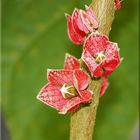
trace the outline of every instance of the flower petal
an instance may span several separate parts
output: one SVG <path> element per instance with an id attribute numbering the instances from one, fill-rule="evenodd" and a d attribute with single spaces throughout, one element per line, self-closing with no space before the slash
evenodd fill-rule
<path id="1" fill-rule="evenodd" d="M 64 69 L 70 70 L 79 69 L 80 67 L 80 66 L 79 62 L 77 58 L 69 54 L 66 54 L 65 62 L 64 65 Z"/>
<path id="2" fill-rule="evenodd" d="M 94 28 L 98 28 L 98 22 L 97 17 L 94 11 L 93 10 L 92 6 L 89 6 L 85 5 L 86 11 L 86 12 L 91 18 L 92 22 L 94 26 Z"/>
<path id="3" fill-rule="evenodd" d="M 68 101 L 64 99 L 60 91 L 60 88 L 55 85 L 51 83 L 49 83 L 45 85 L 41 90 L 37 96 L 37 100 L 38 99 L 44 103 L 58 110 L 61 110 L 63 107 L 67 102 Z"/>
<path id="4" fill-rule="evenodd" d="M 107 59 L 103 65 L 104 67 L 104 74 L 108 75 L 109 74 L 110 74 L 119 66 L 120 62 L 120 58 L 119 51 L 117 43 L 115 43 L 109 42 L 111 43 L 107 46 L 105 56 L 106 54 Z"/>
<path id="5" fill-rule="evenodd" d="M 68 99 L 67 100 L 66 98 L 67 102 L 60 111 L 59 113 L 62 114 L 67 114 L 65 113 L 75 110 L 73 109 L 77 109 L 77 107 L 79 104 L 84 102 L 84 101 L 80 96 L 76 96 L 76 97 Z"/>
<path id="6" fill-rule="evenodd" d="M 72 16 L 72 23 L 74 28 L 77 33 L 83 37 L 87 36 L 86 35 L 86 33 L 79 29 L 78 24 L 77 26 L 78 21 L 79 11 L 77 8 L 75 8 L 73 13 Z"/>
<path id="7" fill-rule="evenodd" d="M 68 110 L 67 112 L 70 112 L 74 110 L 79 109 L 77 108 L 81 105 L 79 104 L 77 105 L 76 105 Z M 65 113 L 59 112 L 60 114 L 64 114 Z"/>
<path id="8" fill-rule="evenodd" d="M 54 84 L 62 86 L 64 84 L 68 84 L 73 85 L 74 83 L 73 84 L 74 80 L 73 71 L 65 70 L 48 70 L 48 78 L 49 82 L 53 83 Z"/>
<path id="9" fill-rule="evenodd" d="M 107 45 L 108 45 L 109 41 L 108 43 L 108 37 L 104 35 L 100 34 L 97 32 L 93 33 L 91 33 L 86 40 L 84 44 L 84 49 L 90 52 L 91 55 L 94 56 L 98 53 L 105 50 Z"/>
<path id="10" fill-rule="evenodd" d="M 83 18 L 87 18 L 89 21 L 88 23 L 85 19 L 84 22 L 84 23 L 90 32 L 93 32 L 95 28 L 96 30 L 98 27 L 98 23 L 96 19 L 95 19 L 91 16 L 86 13 L 85 12 L 85 17 L 83 14 Z M 90 23 L 89 24 L 89 22 L 90 22 Z"/>
<path id="11" fill-rule="evenodd" d="M 121 4 L 120 0 L 113 0 L 115 1 L 115 5 L 118 11 L 119 10 L 121 9 Z"/>
<path id="12" fill-rule="evenodd" d="M 88 51 L 84 50 L 82 55 L 82 59 L 86 64 L 88 68 L 91 73 L 92 76 L 97 77 L 101 76 L 103 74 L 102 65 L 97 63 L 96 62 L 94 58 L 93 59 L 93 55 L 92 57 L 91 55 Z"/>
<path id="13" fill-rule="evenodd" d="M 76 96 L 76 97 L 70 99 L 67 103 L 62 109 L 60 113 L 62 114 L 66 114 L 64 113 L 69 112 L 78 108 L 76 107 L 79 107 L 79 104 L 82 103 L 90 103 L 91 99 L 92 99 L 92 95 L 89 91 L 85 90 L 84 91 L 80 91 L 81 93 L 80 94 L 82 95 L 82 99 L 80 96 Z"/>
<path id="14" fill-rule="evenodd" d="M 105 92 L 108 87 L 109 83 L 108 85 L 108 77 L 107 76 L 103 76 L 102 79 L 102 85 L 100 91 L 100 96 L 103 96 Z"/>
<path id="15" fill-rule="evenodd" d="M 61 95 L 60 89 L 59 87 L 51 83 L 49 83 L 43 87 L 39 93 L 37 97 L 37 99 L 38 99 L 44 103 L 56 109 L 57 110 L 59 110 L 61 114 L 64 114 L 73 110 L 77 109 L 77 107 L 78 107 L 80 103 L 84 102 L 84 100 L 79 96 L 77 96 L 73 98 L 67 99 L 63 98 L 62 93 Z"/>
<path id="16" fill-rule="evenodd" d="M 80 16 L 82 20 L 82 22 L 84 25 L 82 26 L 85 26 L 88 31 L 86 31 L 87 33 L 92 32 L 93 32 L 93 30 L 94 28 L 90 26 L 90 22 L 92 17 L 88 15 L 85 11 L 81 10 L 80 12 Z"/>
<path id="17" fill-rule="evenodd" d="M 70 39 L 74 44 L 79 45 L 83 44 L 84 40 L 84 37 L 83 37 L 75 31 L 75 28 L 74 30 L 72 19 L 70 15 L 66 14 L 67 23 L 68 29 L 68 35 Z"/>
<path id="18" fill-rule="evenodd" d="M 89 32 L 93 32 L 94 28 L 96 28 L 94 29 L 98 28 L 98 23 L 95 13 L 94 14 L 93 10 L 91 6 L 89 7 L 88 7 L 86 11 L 81 10 L 81 11 L 80 15 L 83 23 L 85 25 Z"/>
<path id="19" fill-rule="evenodd" d="M 86 72 L 85 72 L 81 70 L 78 70 L 78 69 L 74 71 L 75 83 L 75 87 L 77 87 L 78 91 L 81 90 L 82 90 L 86 89 L 89 83 L 88 84 L 89 80 L 88 82 L 89 78 Z"/>
<path id="20" fill-rule="evenodd" d="M 89 33 L 89 31 L 85 24 L 84 24 L 82 16 L 82 10 L 80 10 L 79 15 L 77 21 L 77 25 L 79 29 L 87 34 Z"/>
<path id="21" fill-rule="evenodd" d="M 91 92 L 87 90 L 82 90 L 84 91 L 80 91 L 80 94 L 83 99 L 84 103 L 89 103 L 91 101 L 92 97 L 92 93 Z"/>

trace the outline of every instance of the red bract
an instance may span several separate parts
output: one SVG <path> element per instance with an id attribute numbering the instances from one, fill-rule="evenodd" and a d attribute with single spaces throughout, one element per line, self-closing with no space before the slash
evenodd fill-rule
<path id="1" fill-rule="evenodd" d="M 67 14 L 66 15 L 68 30 L 68 35 L 70 39 L 74 44 L 81 45 L 83 44 L 85 36 L 87 36 L 85 35 L 94 31 L 94 29 L 98 28 L 98 24 L 96 16 L 91 7 L 86 6 L 86 11 L 75 8 L 74 12 L 73 12 L 72 16 L 71 16 Z"/>
<path id="2" fill-rule="evenodd" d="M 115 5 L 118 11 L 119 10 L 121 9 L 121 4 L 120 0 L 115 0 Z"/>
<path id="3" fill-rule="evenodd" d="M 100 91 L 100 96 L 103 96 L 108 87 L 108 80 L 107 76 L 103 76 L 102 79 L 102 85 Z"/>
<path id="4" fill-rule="evenodd" d="M 117 45 L 117 43 L 114 43 L 109 41 L 107 36 L 100 34 L 96 32 L 89 35 L 89 36 L 86 40 L 84 44 L 84 48 L 82 56 L 82 59 L 86 64 L 90 71 L 92 76 L 97 77 L 104 75 L 108 75 L 110 74 L 119 66 L 120 62 L 119 49 Z"/>
<path id="5" fill-rule="evenodd" d="M 91 101 L 92 97 L 92 96 L 91 92 L 87 90 L 88 84 L 88 75 L 83 71 L 76 68 L 79 68 L 78 64 L 79 64 L 78 60 L 76 58 L 69 55 L 68 54 L 65 63 L 65 70 L 50 70 L 48 73 L 48 79 L 49 83 L 42 88 L 37 97 L 40 100 L 44 103 L 60 111 L 60 113 L 64 114 L 75 109 L 79 106 L 80 103 L 88 103 Z M 69 65 L 71 70 L 67 70 L 68 66 Z"/>

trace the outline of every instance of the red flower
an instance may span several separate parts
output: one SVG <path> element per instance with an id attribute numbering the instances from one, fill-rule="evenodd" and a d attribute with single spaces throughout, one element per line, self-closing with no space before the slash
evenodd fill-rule
<path id="1" fill-rule="evenodd" d="M 79 64 L 78 60 L 70 55 L 67 55 L 64 68 L 66 69 L 62 70 L 49 70 L 48 73 L 48 79 L 49 83 L 42 88 L 37 97 L 40 100 L 44 103 L 60 111 L 60 113 L 64 114 L 75 109 L 79 106 L 80 103 L 89 103 L 92 98 L 92 96 L 91 92 L 87 90 L 88 84 L 88 75 L 83 71 L 79 69 Z M 68 68 L 69 65 L 70 71 Z"/>
<path id="2" fill-rule="evenodd" d="M 121 9 L 121 4 L 120 0 L 115 0 L 115 5 L 118 11 L 119 10 Z"/>
<path id="3" fill-rule="evenodd" d="M 92 76 L 97 77 L 104 75 L 108 75 L 110 74 L 119 66 L 120 62 L 119 49 L 117 45 L 117 43 L 110 42 L 107 36 L 103 35 L 100 34 L 96 32 L 89 35 L 89 36 L 86 40 L 84 44 L 84 48 L 82 56 L 82 59 L 86 64 L 90 71 Z"/>
<path id="4" fill-rule="evenodd" d="M 66 14 L 67 23 L 68 29 L 68 35 L 70 39 L 74 44 L 81 45 L 83 44 L 85 36 L 87 36 L 85 35 L 94 31 L 94 29 L 98 28 L 98 24 L 97 19 L 94 12 L 93 13 L 92 7 L 84 6 L 86 7 L 86 11 L 79 9 L 75 8 L 74 13 L 73 11 L 72 18 L 70 15 Z"/>
<path id="5" fill-rule="evenodd" d="M 64 69 L 74 70 L 75 69 L 79 69 L 80 67 L 79 63 L 77 59 L 77 58 L 74 57 L 68 54 L 66 56 L 65 62 Z M 100 91 L 100 96 L 103 96 L 108 87 L 108 77 L 106 76 L 102 76 L 102 85 Z"/>

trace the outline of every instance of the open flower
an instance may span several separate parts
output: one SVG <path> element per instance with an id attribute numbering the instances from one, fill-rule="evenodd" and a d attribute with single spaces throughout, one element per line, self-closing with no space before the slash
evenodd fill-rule
<path id="1" fill-rule="evenodd" d="M 67 55 L 65 62 L 65 69 L 63 70 L 49 70 L 48 73 L 48 79 L 49 83 L 44 86 L 39 93 L 37 97 L 40 100 L 44 103 L 60 111 L 60 113 L 64 114 L 77 108 L 78 108 L 79 104 L 84 103 L 90 103 L 92 96 L 91 92 L 87 90 L 88 85 L 89 81 L 88 82 L 89 79 L 87 73 L 79 69 L 79 63 L 77 59 L 69 55 Z M 70 66 L 70 69 L 68 69 L 68 66 Z"/>
<path id="2" fill-rule="evenodd" d="M 84 39 L 86 35 L 86 34 L 90 33 L 94 31 L 94 29 L 98 28 L 98 24 L 96 16 L 90 5 L 90 7 L 86 6 L 85 5 L 86 10 L 85 11 L 80 9 L 75 8 L 73 13 L 72 16 L 71 16 L 67 14 L 66 15 L 68 30 L 68 35 L 70 39 L 74 44 L 81 45 L 84 43 Z"/>
<path id="3" fill-rule="evenodd" d="M 97 32 L 89 35 L 89 36 L 86 40 L 84 44 L 84 48 L 82 56 L 82 59 L 86 64 L 90 71 L 92 76 L 97 77 L 104 75 L 108 75 L 110 74 L 119 66 L 120 62 L 119 47 L 118 49 L 117 43 L 110 42 L 107 36 L 100 34 Z"/>
<path id="4" fill-rule="evenodd" d="M 65 64 L 64 65 L 64 69 L 74 70 L 75 69 L 79 69 L 80 67 L 79 61 L 77 60 L 78 59 L 69 54 L 66 54 Z M 109 84 L 108 83 L 108 77 L 106 76 L 102 76 L 102 85 L 100 91 L 100 96 L 103 96 L 107 89 Z"/>

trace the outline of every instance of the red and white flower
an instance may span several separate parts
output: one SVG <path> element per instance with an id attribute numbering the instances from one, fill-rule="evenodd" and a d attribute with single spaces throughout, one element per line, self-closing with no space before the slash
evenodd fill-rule
<path id="1" fill-rule="evenodd" d="M 48 73 L 48 79 L 49 83 L 44 86 L 39 93 L 37 97 L 39 100 L 48 105 L 60 111 L 60 113 L 64 114 L 77 108 L 78 108 L 81 103 L 90 103 L 90 102 L 92 98 L 92 93 L 89 91 L 87 89 L 89 82 L 89 78 L 87 74 L 83 71 L 79 69 L 79 64 L 78 60 L 74 57 L 70 55 L 67 55 L 65 62 L 64 68 L 66 69 L 62 70 L 49 70 Z"/>
<path id="2" fill-rule="evenodd" d="M 104 75 L 108 75 L 112 73 L 119 65 L 120 64 L 120 60 L 119 49 L 117 43 L 110 42 L 107 36 L 100 34 L 97 32 L 89 35 L 89 36 L 86 40 L 84 44 L 84 48 L 82 56 L 82 59 L 86 64 L 90 71 L 92 76 L 97 77 Z"/>
<path id="3" fill-rule="evenodd" d="M 90 7 L 86 6 L 85 5 L 86 10 L 85 11 L 80 9 L 75 8 L 73 13 L 71 17 L 69 14 L 66 14 L 67 23 L 68 29 L 68 35 L 70 39 L 74 44 L 81 45 L 84 43 L 84 39 L 87 34 L 93 32 L 95 28 L 96 30 L 98 27 L 98 22 L 95 14 L 94 11 L 93 12 L 91 5 Z"/>

